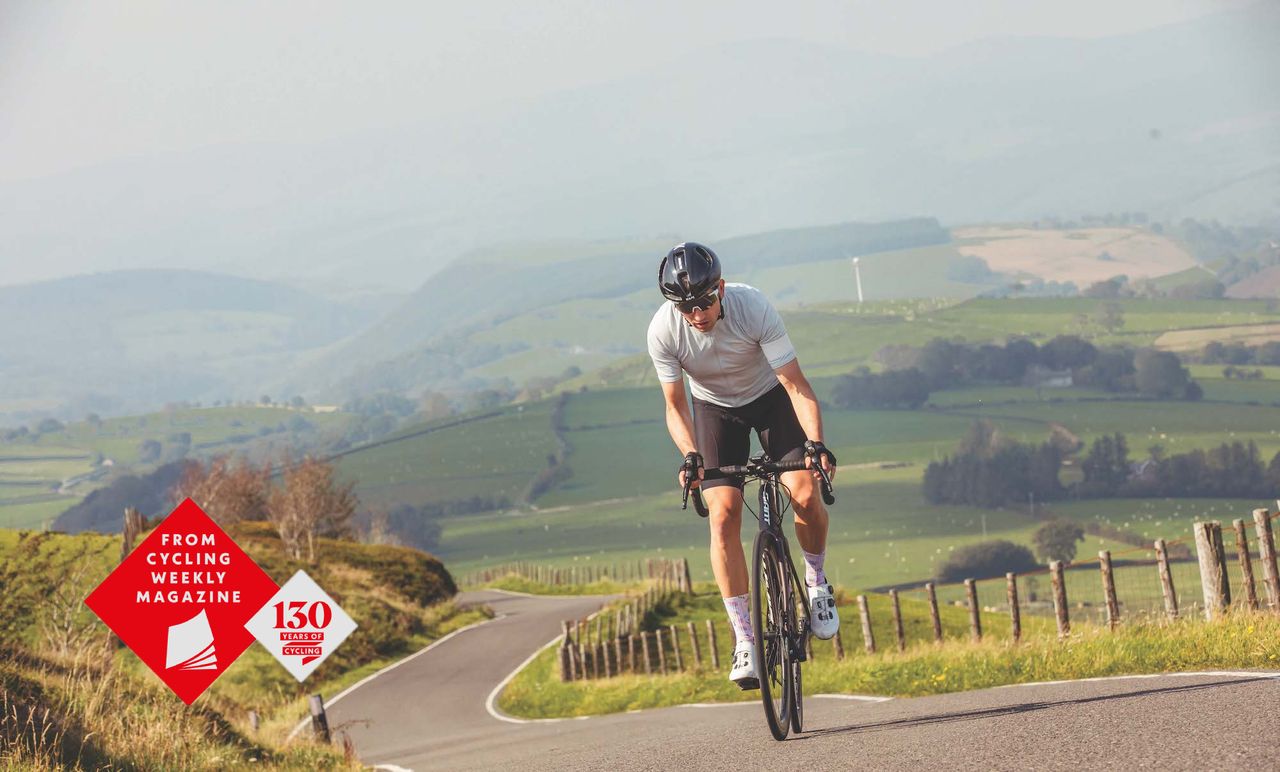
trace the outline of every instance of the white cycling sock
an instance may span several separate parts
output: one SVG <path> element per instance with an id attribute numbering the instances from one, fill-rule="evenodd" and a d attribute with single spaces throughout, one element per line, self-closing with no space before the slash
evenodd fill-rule
<path id="1" fill-rule="evenodd" d="M 750 643 L 754 642 L 754 638 L 750 616 L 749 593 L 738 596 L 722 598 L 738 643 L 745 642 Z"/>
<path id="2" fill-rule="evenodd" d="M 811 587 L 828 584 L 823 567 L 825 558 L 825 550 L 816 554 L 802 550 L 806 566 L 806 584 Z"/>

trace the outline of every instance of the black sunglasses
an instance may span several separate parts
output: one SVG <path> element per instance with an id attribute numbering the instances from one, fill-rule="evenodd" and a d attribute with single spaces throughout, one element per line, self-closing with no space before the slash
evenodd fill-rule
<path id="1" fill-rule="evenodd" d="M 686 301 L 676 302 L 677 309 L 686 315 L 692 313 L 696 310 L 706 310 L 712 307 L 718 300 L 718 288 L 709 294 L 697 299 Z"/>

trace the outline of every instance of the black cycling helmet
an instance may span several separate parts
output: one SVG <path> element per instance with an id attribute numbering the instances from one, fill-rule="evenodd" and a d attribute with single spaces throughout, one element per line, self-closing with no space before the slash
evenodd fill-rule
<path id="1" fill-rule="evenodd" d="M 659 287 L 664 297 L 675 302 L 690 301 L 703 297 L 716 288 L 721 278 L 721 267 L 718 257 L 710 248 L 695 242 L 684 242 L 673 247 L 660 263 L 658 274 Z"/>

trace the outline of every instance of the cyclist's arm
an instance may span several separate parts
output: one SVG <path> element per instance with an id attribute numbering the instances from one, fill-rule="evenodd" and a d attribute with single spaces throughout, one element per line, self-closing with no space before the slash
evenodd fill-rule
<path id="1" fill-rule="evenodd" d="M 801 427 L 810 441 L 824 442 L 821 412 L 817 399 L 810 384 L 802 372 L 797 359 L 793 359 L 775 370 L 777 377 L 788 393 Z M 829 475 L 835 472 L 829 467 L 824 455 L 823 460 Z"/>
<path id="2" fill-rule="evenodd" d="M 667 428 L 671 437 L 682 455 L 686 455 L 697 450 L 693 433 L 693 423 L 683 379 L 678 381 L 661 383 L 666 406 L 665 415 Z"/>

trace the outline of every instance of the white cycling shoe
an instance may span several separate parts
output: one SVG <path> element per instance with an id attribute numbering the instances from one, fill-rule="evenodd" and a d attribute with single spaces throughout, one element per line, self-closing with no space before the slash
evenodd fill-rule
<path id="1" fill-rule="evenodd" d="M 729 679 L 734 682 L 744 691 L 759 689 L 759 678 L 755 663 L 755 647 L 753 642 L 747 642 L 739 641 L 735 647 L 732 660 L 732 666 Z"/>
<path id="2" fill-rule="evenodd" d="M 839 628 L 839 618 L 831 584 L 824 584 L 808 588 L 808 592 L 810 607 L 810 626 L 813 633 L 819 639 L 828 640 L 835 636 Z"/>

